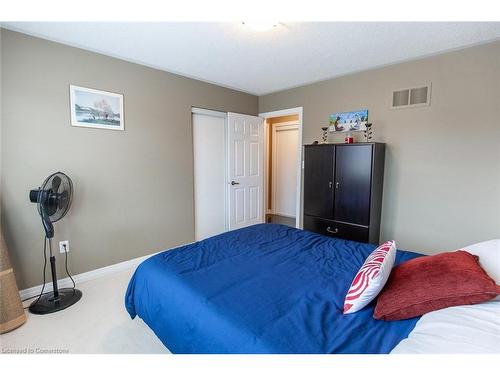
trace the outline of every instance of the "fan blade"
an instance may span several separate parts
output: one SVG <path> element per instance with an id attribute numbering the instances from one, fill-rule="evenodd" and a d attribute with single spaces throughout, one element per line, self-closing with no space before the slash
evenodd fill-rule
<path id="1" fill-rule="evenodd" d="M 68 202 L 69 198 L 69 194 L 66 190 L 64 191 L 63 191 L 59 197 L 58 202 L 58 208 L 60 209 L 64 209 L 66 206 Z"/>
<path id="2" fill-rule="evenodd" d="M 60 186 L 62 180 L 61 179 L 59 176 L 55 176 L 52 181 L 52 188 L 53 192 L 57 192 Z"/>
<path id="3" fill-rule="evenodd" d="M 43 203 L 42 205 L 44 210 L 48 216 L 51 216 L 55 214 L 58 208 L 57 202 L 51 202 L 50 204 L 46 203 Z"/>

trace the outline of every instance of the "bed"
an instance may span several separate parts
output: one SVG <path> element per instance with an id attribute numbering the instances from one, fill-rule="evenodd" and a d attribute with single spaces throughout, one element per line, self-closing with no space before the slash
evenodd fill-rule
<path id="1" fill-rule="evenodd" d="M 402 340 L 390 353 L 395 354 L 454 354 L 461 353 L 474 354 L 500 353 L 500 295 L 487 302 L 471 305 L 455 306 L 430 312 L 422 316 L 408 337 Z M 479 262 L 486 273 L 500 286 L 500 238 L 475 244 L 464 246 L 463 249 L 479 257 Z"/>
<path id="2" fill-rule="evenodd" d="M 337 239 L 277 224 L 260 224 L 229 232 L 155 255 L 140 264 L 129 283 L 125 298 L 126 308 L 132 318 L 141 317 L 172 353 L 390 353 L 414 328 L 419 318 L 388 322 L 372 319 L 374 301 L 358 313 L 342 315 L 345 294 L 353 278 L 366 258 L 375 249 L 374 245 Z M 397 250 L 396 264 L 417 257 L 422 254 Z"/>

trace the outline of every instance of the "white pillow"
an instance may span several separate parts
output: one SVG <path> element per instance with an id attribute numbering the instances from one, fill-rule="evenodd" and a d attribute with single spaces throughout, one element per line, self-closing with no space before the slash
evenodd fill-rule
<path id="1" fill-rule="evenodd" d="M 354 313 L 360 310 L 370 303 L 380 292 L 386 283 L 388 279 L 395 261 L 397 249 L 395 241 L 387 241 L 378 247 L 368 256 L 363 264 L 354 278 L 345 298 L 344 307 L 344 314 Z"/>
<path id="2" fill-rule="evenodd" d="M 479 262 L 481 266 L 491 278 L 495 281 L 497 285 L 500 285 L 500 239 L 495 239 L 483 242 L 464 247 L 463 249 L 471 253 L 471 254 L 479 256 Z"/>

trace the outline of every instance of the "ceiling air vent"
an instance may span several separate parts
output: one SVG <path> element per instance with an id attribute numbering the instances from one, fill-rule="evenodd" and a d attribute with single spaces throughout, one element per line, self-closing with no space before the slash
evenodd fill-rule
<path id="1" fill-rule="evenodd" d="M 408 108 L 412 107 L 430 105 L 430 93 L 431 85 L 412 88 L 402 89 L 393 91 L 392 96 L 392 108 Z"/>

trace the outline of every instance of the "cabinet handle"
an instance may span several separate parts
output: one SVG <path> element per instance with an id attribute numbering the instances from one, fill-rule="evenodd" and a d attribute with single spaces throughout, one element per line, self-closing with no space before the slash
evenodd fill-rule
<path id="1" fill-rule="evenodd" d="M 338 189 L 340 184 L 338 181 L 335 183 L 335 188 Z"/>
<path id="2" fill-rule="evenodd" d="M 331 190 L 333 184 L 332 181 L 329 181 L 328 185 Z"/>
<path id="3" fill-rule="evenodd" d="M 338 228 L 336 228 L 332 230 L 330 226 L 329 225 L 326 229 L 326 231 L 332 234 L 337 234 L 338 232 Z"/>

